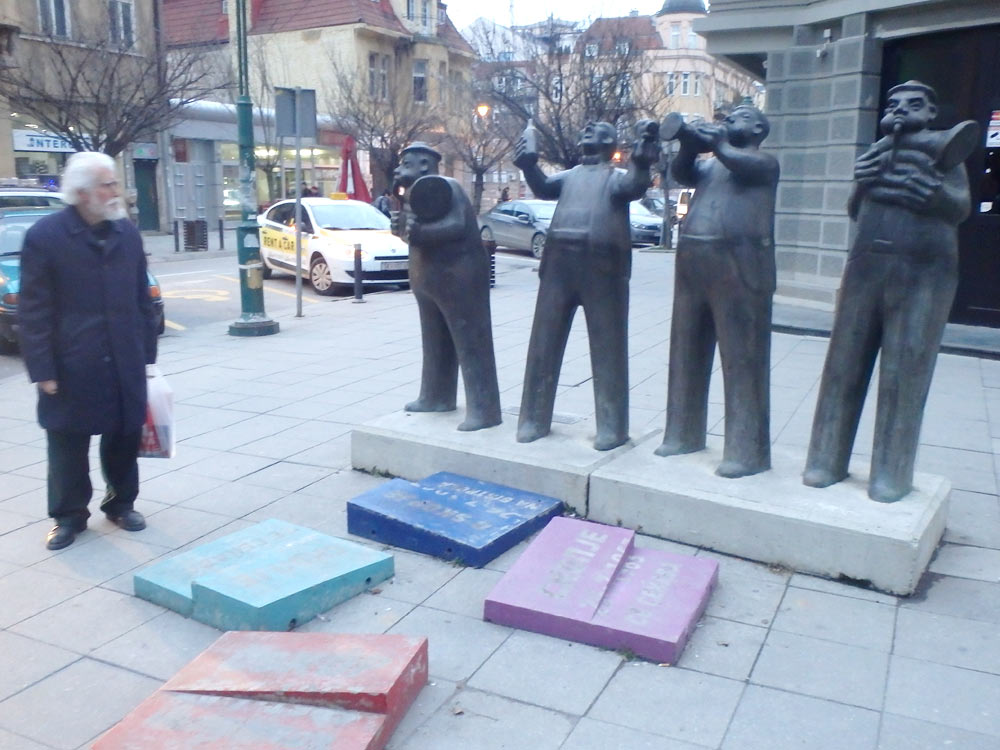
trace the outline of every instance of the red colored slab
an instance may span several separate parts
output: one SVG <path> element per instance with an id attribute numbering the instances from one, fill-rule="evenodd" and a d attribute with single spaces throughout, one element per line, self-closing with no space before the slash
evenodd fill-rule
<path id="1" fill-rule="evenodd" d="M 155 693 L 122 721 L 106 733 L 91 747 L 96 750 L 255 750 L 379 750 L 389 735 L 384 730 L 385 716 L 341 709 L 165 691 Z"/>
<path id="2" fill-rule="evenodd" d="M 198 750 L 310 750 L 324 748 L 335 750 L 381 750 L 428 679 L 427 638 L 390 635 L 255 632 L 239 631 L 226 633 L 178 673 L 167 684 L 100 739 L 94 747 L 108 750 L 115 748 Z"/>
<path id="3" fill-rule="evenodd" d="M 387 714 L 393 727 L 427 681 L 427 639 L 398 635 L 253 632 L 234 631 L 226 633 L 166 683 L 164 690 L 189 692 L 326 706 Z"/>

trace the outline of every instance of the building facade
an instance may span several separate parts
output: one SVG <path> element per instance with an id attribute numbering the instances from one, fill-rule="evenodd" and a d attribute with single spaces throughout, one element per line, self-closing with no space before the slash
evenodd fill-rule
<path id="1" fill-rule="evenodd" d="M 937 89 L 940 113 L 934 127 L 945 128 L 969 118 L 982 126 L 982 142 L 966 162 L 973 195 L 973 214 L 960 228 L 960 281 L 951 321 L 1000 327 L 1000 46 L 1000 3 L 990 0 L 713 0 L 710 15 L 694 21 L 694 29 L 706 38 L 708 52 L 726 57 L 766 77 L 766 107 L 773 129 L 765 146 L 777 153 L 782 169 L 776 216 L 776 244 L 780 297 L 829 309 L 834 305 L 853 231 L 845 209 L 856 157 L 878 137 L 878 122 L 888 88 L 914 77 Z"/>

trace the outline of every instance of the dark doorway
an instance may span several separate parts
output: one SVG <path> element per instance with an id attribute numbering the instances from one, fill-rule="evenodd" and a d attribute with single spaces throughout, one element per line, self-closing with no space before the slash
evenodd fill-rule
<path id="1" fill-rule="evenodd" d="M 157 185 L 156 178 L 156 160 L 133 160 L 134 172 L 137 195 L 138 229 L 145 231 L 159 231 L 160 227 Z"/>
<path id="2" fill-rule="evenodd" d="M 991 119 L 1000 125 L 1000 27 L 994 25 L 965 30 L 914 37 L 887 42 L 884 49 L 882 87 L 882 103 L 889 87 L 905 80 L 916 79 L 934 87 L 939 97 L 939 114 L 934 128 L 948 128 L 962 120 L 971 119 L 980 123 L 983 133 L 980 145 L 966 161 L 972 192 L 972 216 L 960 226 L 960 281 L 950 319 L 954 322 L 1000 327 L 1000 172 L 1000 136 L 994 137 L 988 147 L 987 136 Z"/>

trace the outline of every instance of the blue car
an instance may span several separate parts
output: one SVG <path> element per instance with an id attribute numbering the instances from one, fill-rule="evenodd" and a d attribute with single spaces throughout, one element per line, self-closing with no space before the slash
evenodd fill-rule
<path id="1" fill-rule="evenodd" d="M 20 276 L 20 254 L 27 229 L 42 217 L 62 210 L 57 206 L 37 206 L 33 207 L 22 207 L 0 208 L 0 352 L 9 353 L 17 349 L 17 310 Z M 152 274 L 147 272 L 150 291 L 157 317 L 159 333 L 163 333 L 165 326 L 164 306 L 158 282 Z"/>

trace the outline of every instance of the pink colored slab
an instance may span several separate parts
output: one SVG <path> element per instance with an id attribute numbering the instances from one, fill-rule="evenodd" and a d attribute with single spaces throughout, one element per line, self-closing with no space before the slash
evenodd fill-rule
<path id="1" fill-rule="evenodd" d="M 640 656 L 660 662 L 675 663 L 705 607 L 717 579 L 716 561 L 633 547 L 634 532 L 575 519 L 558 518 L 550 522 L 488 596 L 484 608 L 485 620 L 607 648 L 628 649 Z"/>

